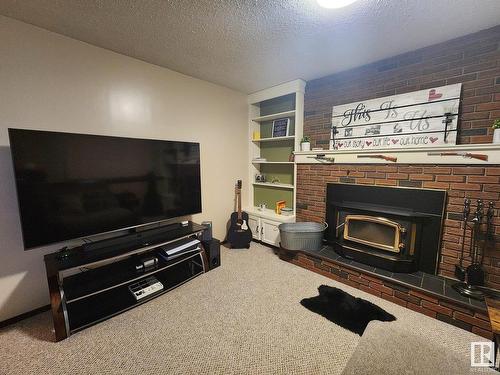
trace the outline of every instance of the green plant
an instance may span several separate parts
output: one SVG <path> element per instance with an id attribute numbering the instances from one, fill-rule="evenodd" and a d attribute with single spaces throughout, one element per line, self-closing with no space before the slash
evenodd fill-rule
<path id="1" fill-rule="evenodd" d="M 500 119 L 496 119 L 493 124 L 492 127 L 492 129 L 500 129 Z"/>
<path id="2" fill-rule="evenodd" d="M 311 142 L 310 141 L 310 137 L 308 136 L 303 136 L 303 139 L 302 137 L 301 143 Z"/>

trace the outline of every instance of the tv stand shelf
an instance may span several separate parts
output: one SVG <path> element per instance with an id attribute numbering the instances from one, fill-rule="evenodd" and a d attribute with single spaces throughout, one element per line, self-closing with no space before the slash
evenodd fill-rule
<path id="1" fill-rule="evenodd" d="M 155 245 L 148 241 L 141 246 L 127 247 L 118 251 L 108 251 L 104 254 L 84 252 L 81 248 L 72 249 L 70 255 L 63 257 L 59 253 L 47 254 L 45 259 L 56 339 L 59 341 L 80 330 L 144 303 L 177 287 L 208 270 L 208 264 L 204 248 L 200 242 L 198 249 L 181 255 L 168 261 L 157 255 L 158 265 L 141 272 L 134 270 L 138 260 L 137 255 L 147 256 L 156 254 L 162 246 L 180 239 L 200 236 L 205 227 L 192 223 L 186 227 L 166 229 L 164 236 L 158 236 L 158 230 L 155 230 Z M 137 301 L 129 290 L 129 285 L 152 275 L 163 284 L 163 289 Z"/>
<path id="2" fill-rule="evenodd" d="M 198 253 L 189 253 L 169 261 L 167 261 L 158 256 L 158 265 L 150 270 L 142 272 L 136 272 L 135 267 L 136 262 L 132 257 L 94 269 L 92 269 L 64 278 L 65 287 L 66 303 L 70 304 L 76 301 L 94 294 L 98 294 L 114 288 L 116 288 L 151 275 L 154 275 L 181 262 L 190 258 L 198 257 Z"/>

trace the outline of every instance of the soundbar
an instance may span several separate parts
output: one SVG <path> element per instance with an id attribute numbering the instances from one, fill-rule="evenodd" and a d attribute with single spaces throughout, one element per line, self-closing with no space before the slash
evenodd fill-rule
<path id="1" fill-rule="evenodd" d="M 179 223 L 173 224 L 135 232 L 112 238 L 93 242 L 85 243 L 82 247 L 83 251 L 91 253 L 90 252 L 98 251 L 101 253 L 111 252 L 123 250 L 127 250 L 131 248 L 151 245 L 157 243 L 167 240 L 172 231 L 175 231 L 184 227 Z"/>

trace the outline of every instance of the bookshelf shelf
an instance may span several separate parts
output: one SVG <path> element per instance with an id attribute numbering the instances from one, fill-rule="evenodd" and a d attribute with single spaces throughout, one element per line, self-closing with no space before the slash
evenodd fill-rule
<path id="1" fill-rule="evenodd" d="M 290 141 L 295 139 L 295 136 L 290 136 L 278 137 L 270 138 L 252 139 L 252 142 L 258 143 L 261 142 L 269 142 L 286 141 Z"/>
<path id="2" fill-rule="evenodd" d="M 272 183 L 266 183 L 258 182 L 254 182 L 253 185 L 269 187 L 275 188 L 290 189 L 294 189 L 294 186 L 290 184 Z"/>
<path id="3" fill-rule="evenodd" d="M 259 122 L 263 122 L 270 121 L 281 118 L 291 117 L 295 117 L 297 111 L 293 110 L 289 110 L 291 111 L 286 111 L 272 114 L 268 115 L 260 116 L 253 118 L 252 117 L 252 121 Z"/>
<path id="4" fill-rule="evenodd" d="M 257 164 L 286 164 L 293 165 L 296 163 L 292 162 L 288 162 L 274 161 L 252 161 L 252 163 Z"/>

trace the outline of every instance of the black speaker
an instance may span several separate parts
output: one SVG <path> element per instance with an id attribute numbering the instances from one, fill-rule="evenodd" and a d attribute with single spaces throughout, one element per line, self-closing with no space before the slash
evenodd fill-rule
<path id="1" fill-rule="evenodd" d="M 211 270 L 219 266 L 220 266 L 221 262 L 220 253 L 220 241 L 214 238 L 212 238 L 212 239 L 208 241 L 203 241 L 202 239 L 202 243 L 205 249 L 207 255 L 209 266 L 209 270 Z"/>
<path id="2" fill-rule="evenodd" d="M 204 221 L 200 224 L 202 225 L 207 229 L 203 230 L 201 238 L 201 241 L 208 241 L 212 240 L 212 222 L 210 221 Z"/>

